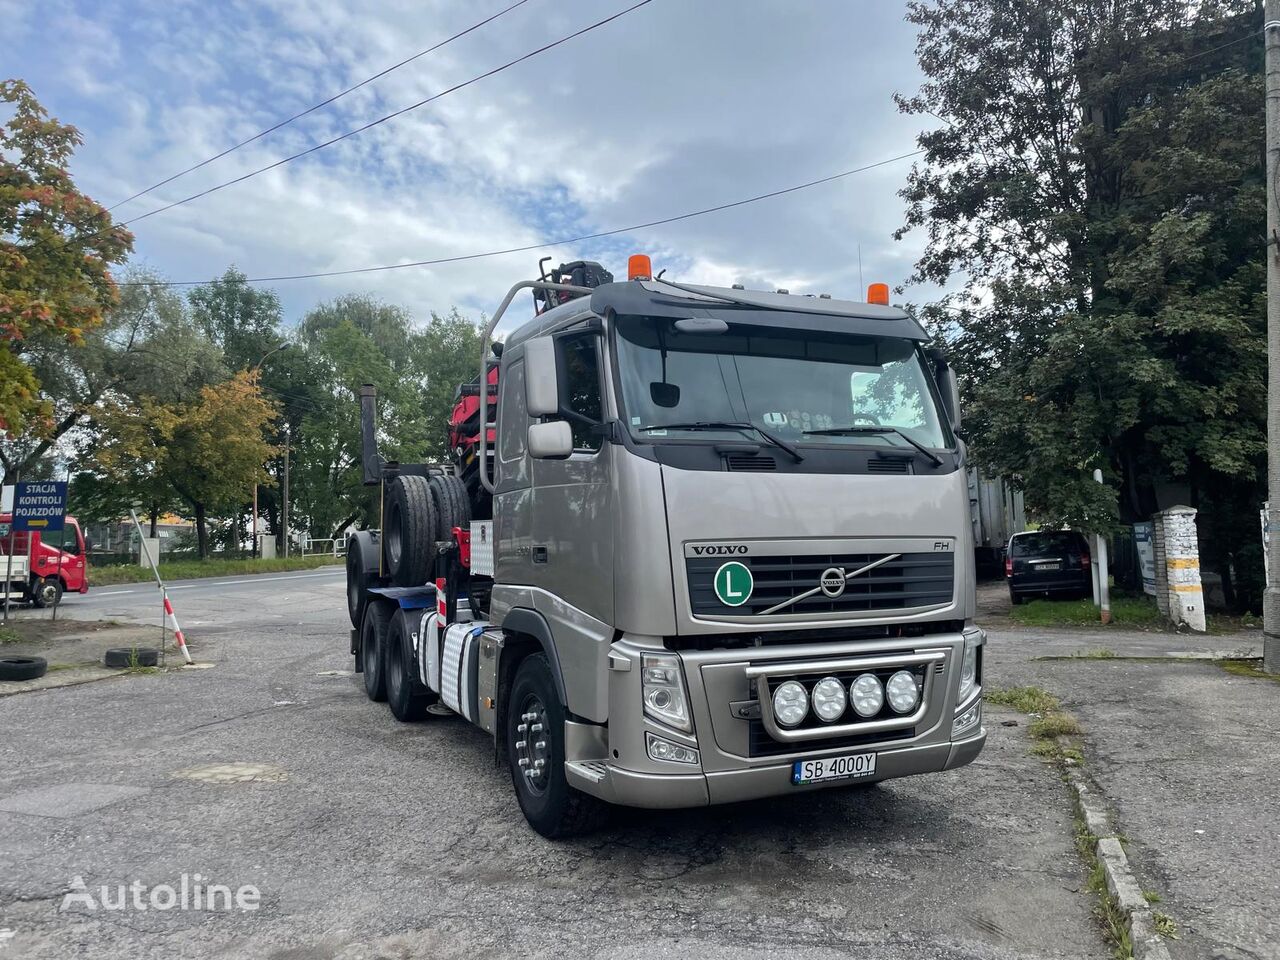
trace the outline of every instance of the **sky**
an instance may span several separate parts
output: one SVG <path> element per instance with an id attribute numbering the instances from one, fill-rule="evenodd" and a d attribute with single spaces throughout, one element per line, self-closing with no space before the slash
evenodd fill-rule
<path id="1" fill-rule="evenodd" d="M 891 96 L 916 91 L 915 32 L 898 0 L 654 0 L 634 12 L 504 71 L 302 159 L 135 223 L 135 260 L 171 280 L 210 280 L 233 263 L 250 276 L 319 272 L 461 255 L 606 231 L 763 193 L 910 152 L 925 121 L 898 113 Z M 363 4 L 341 0 L 0 0 L 7 36 L 2 74 L 25 79 L 52 115 L 79 128 L 85 140 L 71 166 L 79 188 L 109 206 L 499 11 L 515 0 L 385 0 Z M 346 293 L 368 293 L 407 308 L 420 320 L 455 306 L 474 318 L 493 311 L 511 283 L 536 276 L 539 256 L 597 259 L 621 279 L 629 252 L 645 252 L 672 279 L 863 298 L 862 281 L 905 282 L 924 238 L 892 239 L 905 211 L 899 191 L 913 161 L 904 160 L 795 194 L 603 240 L 466 262 L 347 277 L 274 283 L 291 323 L 317 302 Z M 126 220 L 278 160 L 460 83 L 629 6 L 636 0 L 529 0 L 491 23 L 256 142 L 112 212 Z M 933 291 L 917 287 L 906 298 L 921 303 Z"/>

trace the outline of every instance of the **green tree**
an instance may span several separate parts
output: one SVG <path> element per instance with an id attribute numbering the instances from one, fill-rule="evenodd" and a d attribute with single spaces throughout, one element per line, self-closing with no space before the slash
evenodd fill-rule
<path id="1" fill-rule="evenodd" d="M 220 278 L 194 288 L 187 294 L 193 323 L 222 351 L 227 365 L 232 370 L 252 369 L 281 342 L 280 329 L 282 314 L 279 298 L 275 292 L 246 283 L 246 275 L 231 265 Z"/>
<path id="2" fill-rule="evenodd" d="M 1115 518 L 1138 519 L 1178 499 L 1213 508 L 1220 517 L 1256 512 L 1265 429 L 1263 130 L 1259 7 L 1250 0 L 1222 0 L 1192 5 L 1176 0 L 1067 0 L 1038 4 L 992 0 L 910 3 L 908 18 L 921 28 L 916 54 L 927 79 L 918 95 L 898 98 L 901 110 L 930 118 L 933 128 L 918 138 L 927 156 L 909 175 L 905 232 L 921 228 L 928 239 L 913 280 L 947 285 L 958 279 L 962 289 L 922 312 L 949 345 L 960 366 L 974 453 L 986 467 L 1023 485 L 1029 511 L 1043 522 L 1105 529 Z M 1089 477 L 1094 467 L 1104 470 L 1105 487 Z"/>
<path id="3" fill-rule="evenodd" d="M 61 424 L 40 391 L 40 383 L 31 360 L 30 351 L 43 349 L 49 340 L 77 345 L 102 319 L 102 312 L 115 304 L 118 293 L 107 268 L 124 261 L 132 247 L 132 234 L 114 223 L 105 209 L 76 189 L 67 169 L 73 150 L 83 142 L 77 129 L 49 117 L 26 84 L 19 80 L 0 81 L 0 100 L 6 115 L 0 129 L 0 431 L 16 436 L 24 432 L 45 438 Z M 15 466 L 6 460 L 2 462 L 7 477 Z"/>

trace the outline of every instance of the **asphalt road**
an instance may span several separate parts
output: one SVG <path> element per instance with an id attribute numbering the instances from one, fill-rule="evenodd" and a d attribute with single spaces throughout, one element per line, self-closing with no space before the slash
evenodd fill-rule
<path id="1" fill-rule="evenodd" d="M 484 734 L 454 719 L 399 725 L 383 705 L 369 703 L 350 667 L 340 570 L 175 585 L 171 596 L 204 669 L 128 677 L 0 699 L 0 958 L 255 958 L 652 957 L 870 956 L 892 958 L 1106 957 L 1073 847 L 1069 797 L 1056 773 L 1029 756 L 1024 724 L 1004 728 L 999 712 L 988 713 L 989 746 L 977 762 L 959 771 L 860 788 L 688 812 L 620 811 L 611 827 L 590 838 L 552 844 L 529 831 L 518 812 L 506 771 L 496 768 Z M 139 883 L 143 891 L 180 886 L 182 875 L 234 888 L 252 884 L 262 896 L 257 910 L 103 910 L 100 887 Z M 66 615 L 150 622 L 158 605 L 154 588 L 121 586 L 70 599 Z M 252 782 L 208 783 L 195 767 L 252 763 Z M 77 877 L 96 900 L 59 910 Z"/>

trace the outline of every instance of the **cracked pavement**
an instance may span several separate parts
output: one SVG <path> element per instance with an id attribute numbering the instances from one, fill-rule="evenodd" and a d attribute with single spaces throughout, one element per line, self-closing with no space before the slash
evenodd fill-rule
<path id="1" fill-rule="evenodd" d="M 341 570 L 304 577 L 201 584 L 173 593 L 197 659 L 216 663 L 212 669 L 126 677 L 0 699 L 0 929 L 14 930 L 0 957 L 287 958 L 588 957 L 739 957 L 1066 958 L 1107 956 L 1073 845 L 1069 793 L 1055 771 L 1029 756 L 1024 724 L 1004 728 L 1000 710 L 988 711 L 989 746 L 976 763 L 960 770 L 852 789 L 691 811 L 620 811 L 604 832 L 554 844 L 529 831 L 483 733 L 454 718 L 399 725 L 383 705 L 369 703 L 349 668 Z M 58 911 L 67 885 L 176 884 L 184 872 L 235 888 L 250 883 L 262 892 L 257 911 Z M 139 588 L 73 598 L 62 615 L 153 621 L 155 592 Z M 200 764 L 266 764 L 283 772 L 271 782 L 207 783 L 174 776 Z M 998 655 L 989 660 L 988 683 L 1009 683 Z M 40 813 L 22 798 L 40 790 Z M 103 786 L 133 788 L 112 798 Z"/>

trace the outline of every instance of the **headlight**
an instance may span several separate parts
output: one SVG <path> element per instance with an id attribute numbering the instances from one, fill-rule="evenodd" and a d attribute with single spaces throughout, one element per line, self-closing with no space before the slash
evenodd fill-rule
<path id="1" fill-rule="evenodd" d="M 954 738 L 963 734 L 980 721 L 982 704 L 978 701 L 954 719 L 953 724 L 952 737 Z"/>
<path id="2" fill-rule="evenodd" d="M 822 720 L 828 722 L 836 720 L 844 713 L 846 706 L 846 694 L 843 685 L 835 677 L 828 677 L 821 680 L 814 686 L 812 694 L 813 712 Z"/>
<path id="3" fill-rule="evenodd" d="M 682 674 L 678 657 L 668 654 L 645 654 L 642 658 L 642 690 L 645 713 L 654 719 L 686 732 L 692 731 L 687 698 L 685 693 Z"/>
<path id="4" fill-rule="evenodd" d="M 650 732 L 646 731 L 646 739 L 647 753 L 651 759 L 677 763 L 696 764 L 700 762 L 699 751 L 657 736 Z"/>
<path id="5" fill-rule="evenodd" d="M 979 628 L 964 633 L 964 644 L 960 670 L 959 690 L 957 696 L 957 703 L 962 704 L 970 697 L 977 686 L 977 682 L 979 651 L 985 640 L 985 635 Z"/>
<path id="6" fill-rule="evenodd" d="M 895 712 L 902 714 L 908 713 L 916 707 L 919 701 L 919 692 L 914 674 L 905 670 L 900 670 L 891 676 L 886 686 L 888 699 L 891 707 Z"/>
<path id="7" fill-rule="evenodd" d="M 803 685 L 795 681 L 786 681 L 777 688 L 773 697 L 774 714 L 779 724 L 785 727 L 793 727 L 802 722 L 808 710 L 808 695 Z"/>
<path id="8" fill-rule="evenodd" d="M 865 718 L 872 717 L 879 713 L 883 706 L 884 700 L 884 690 L 878 678 L 870 673 L 858 676 L 850 686 L 849 695 L 850 701 L 858 715 Z"/>

